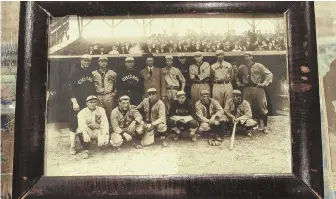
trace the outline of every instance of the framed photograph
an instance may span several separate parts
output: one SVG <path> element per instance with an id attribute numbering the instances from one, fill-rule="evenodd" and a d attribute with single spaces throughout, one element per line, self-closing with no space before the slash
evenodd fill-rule
<path id="1" fill-rule="evenodd" d="M 323 198 L 323 187 L 319 100 L 313 3 L 300 2 L 82 2 L 29 2 L 21 4 L 16 119 L 15 130 L 14 185 L 13 196 L 32 198 L 142 197 L 165 198 L 169 197 L 192 198 Z"/>
<path id="2" fill-rule="evenodd" d="M 335 116 L 336 98 L 333 89 L 336 81 L 333 79 L 335 72 L 336 58 L 335 54 L 336 50 L 336 40 L 334 36 L 336 32 L 336 16 L 334 16 L 332 10 L 336 8 L 336 4 L 331 4 L 327 2 L 322 2 L 315 5 L 316 15 L 315 14 L 316 24 L 318 61 L 319 77 L 320 93 L 321 111 L 321 118 L 323 137 L 322 141 L 324 154 L 323 152 L 325 191 L 325 197 L 332 199 L 336 198 L 336 158 L 335 154 L 336 150 L 336 123 Z"/>

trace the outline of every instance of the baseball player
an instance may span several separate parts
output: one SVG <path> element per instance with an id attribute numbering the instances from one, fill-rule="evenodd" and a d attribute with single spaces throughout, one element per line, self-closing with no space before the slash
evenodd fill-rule
<path id="1" fill-rule="evenodd" d="M 146 91 L 150 88 L 154 88 L 157 90 L 159 97 L 165 98 L 164 97 L 166 96 L 166 92 L 165 90 L 166 88 L 164 76 L 163 76 L 160 68 L 154 67 L 154 58 L 152 54 L 148 54 L 146 58 L 146 61 L 147 67 L 140 71 L 140 73 L 144 80 L 144 90 Z"/>
<path id="2" fill-rule="evenodd" d="M 224 111 L 226 117 L 225 120 L 227 123 L 226 127 L 233 127 L 233 124 L 235 121 L 239 123 L 237 123 L 237 127 L 239 127 L 245 131 L 248 136 L 251 136 L 251 130 L 255 127 L 257 126 L 257 122 L 255 122 L 252 118 L 252 113 L 250 105 L 246 100 L 243 100 L 241 91 L 237 90 L 233 90 L 232 95 L 233 93 L 233 95 L 232 99 L 228 100 L 228 101 L 225 106 Z M 228 129 L 226 130 L 230 130 L 232 129 Z"/>
<path id="3" fill-rule="evenodd" d="M 256 118 L 259 125 L 259 130 L 267 133 L 270 131 L 267 127 L 267 112 L 268 114 L 267 105 L 267 101 L 265 92 L 264 88 L 268 86 L 272 81 L 273 75 L 266 67 L 259 63 L 253 62 L 253 56 L 251 52 L 245 52 L 244 56 L 246 65 L 240 65 L 237 71 L 237 76 L 236 80 L 237 86 L 243 90 L 243 96 L 244 100 L 248 101 L 251 106 L 252 110 L 252 114 L 254 118 Z"/>
<path id="4" fill-rule="evenodd" d="M 85 159 L 89 158 L 89 153 L 90 143 L 92 139 L 97 139 L 99 148 L 100 147 L 108 144 L 109 140 L 109 125 L 107 117 L 105 110 L 101 107 L 97 106 L 97 97 L 92 95 L 86 98 L 86 103 L 87 107 L 82 109 L 77 115 L 78 121 L 78 127 L 76 132 L 78 136 L 84 151 L 84 157 Z M 76 154 L 74 141 L 71 145 L 71 154 Z"/>
<path id="5" fill-rule="evenodd" d="M 191 65 L 189 68 L 189 74 L 192 85 L 191 88 L 191 98 L 193 103 L 195 103 L 200 100 L 201 96 L 201 91 L 204 90 L 210 90 L 210 65 L 208 62 L 204 62 L 203 59 L 202 53 L 198 51 L 199 52 L 195 52 L 194 57 L 196 63 Z"/>
<path id="6" fill-rule="evenodd" d="M 147 90 L 147 93 L 148 97 L 143 100 L 136 108 L 144 113 L 144 134 L 141 143 L 143 146 L 147 146 L 153 144 L 154 142 L 154 131 L 155 131 L 161 135 L 162 144 L 164 147 L 168 146 L 168 142 L 166 140 L 166 133 L 167 129 L 166 120 L 166 112 L 164 103 L 158 97 L 157 92 L 155 88 L 151 88 Z"/>
<path id="7" fill-rule="evenodd" d="M 93 78 L 95 85 L 96 90 L 99 103 L 99 106 L 103 107 L 106 111 L 106 112 L 109 117 L 112 110 L 115 106 L 115 100 L 114 98 L 116 94 L 115 83 L 117 74 L 112 70 L 107 68 L 108 62 L 108 58 L 105 56 L 101 56 L 98 60 L 99 69 L 92 72 Z"/>
<path id="8" fill-rule="evenodd" d="M 136 148 L 141 148 L 141 145 L 137 143 L 137 139 L 132 139 L 138 135 L 143 135 L 143 127 L 144 123 L 142 119 L 142 115 L 139 112 L 135 107 L 130 105 L 130 98 L 125 95 L 119 98 L 119 106 L 113 109 L 111 116 L 111 124 L 113 132 L 111 135 L 110 142 L 113 147 L 120 147 L 123 142 L 124 138 L 127 142 L 133 140 L 134 144 L 135 144 Z"/>
<path id="9" fill-rule="evenodd" d="M 136 71 L 134 68 L 135 63 L 134 62 L 134 58 L 132 57 L 126 57 L 125 62 L 126 69 L 124 70 L 120 70 L 120 72 L 117 76 L 116 87 L 118 91 L 118 96 L 126 95 L 130 97 L 132 106 L 133 105 L 137 105 L 141 102 L 143 93 L 143 85 L 144 85 L 142 76 L 141 76 L 140 72 Z"/>
<path id="10" fill-rule="evenodd" d="M 202 91 L 201 92 L 201 98 L 195 105 L 197 118 L 200 123 L 200 125 L 198 129 L 199 132 L 207 132 L 211 130 L 215 137 L 217 141 L 221 141 L 220 135 L 222 137 L 225 127 L 222 126 L 225 125 L 224 111 L 218 101 L 212 98 L 210 98 L 210 94 L 209 90 L 204 90 Z"/>
<path id="11" fill-rule="evenodd" d="M 183 91 L 178 91 L 177 94 L 177 100 L 174 100 L 171 105 L 171 109 L 169 113 L 168 118 L 169 118 L 167 122 L 168 123 L 168 127 L 172 129 L 178 136 L 181 134 L 181 129 L 190 131 L 188 133 L 188 137 L 192 137 L 191 138 L 194 143 L 196 140 L 196 135 L 195 133 L 198 127 L 198 121 L 193 118 L 196 118 L 194 106 L 188 101 L 186 97 L 186 93 Z"/>
<path id="12" fill-rule="evenodd" d="M 86 107 L 86 98 L 91 95 L 95 95 L 95 89 L 93 81 L 92 72 L 90 65 L 92 60 L 90 55 L 84 54 L 80 60 L 80 66 L 75 66 L 71 71 L 69 77 L 68 86 L 71 102 L 71 108 L 69 118 L 70 128 L 69 126 L 70 134 L 70 143 L 75 143 L 75 138 L 76 134 L 75 133 L 78 127 L 77 115 L 80 110 Z M 70 154 L 74 154 L 73 145 L 71 145 L 70 150 Z"/>
<path id="13" fill-rule="evenodd" d="M 224 107 L 227 101 L 232 98 L 232 94 L 233 88 L 231 82 L 233 80 L 234 76 L 234 72 L 232 67 L 230 63 L 224 61 L 224 51 L 222 50 L 217 50 L 216 53 L 217 58 L 217 62 L 211 65 L 211 80 L 213 84 L 213 98 L 217 100 L 221 105 L 223 107 Z"/>
<path id="14" fill-rule="evenodd" d="M 176 68 L 178 68 L 180 70 L 186 81 L 185 84 L 185 89 L 187 99 L 189 99 L 191 98 L 190 93 L 191 86 L 190 81 L 189 72 L 189 68 L 190 64 L 187 62 L 187 58 L 185 54 L 184 53 L 180 53 L 178 56 L 178 62 L 176 64 Z"/>
<path id="15" fill-rule="evenodd" d="M 179 88 L 183 91 L 185 87 L 185 83 L 186 81 L 180 70 L 173 66 L 173 57 L 170 55 L 166 55 L 165 58 L 166 67 L 162 68 L 162 73 L 165 81 L 166 89 L 166 106 L 168 113 L 169 111 L 172 100 L 176 100 L 176 94 Z M 180 83 L 181 81 L 181 85 L 180 87 Z"/>

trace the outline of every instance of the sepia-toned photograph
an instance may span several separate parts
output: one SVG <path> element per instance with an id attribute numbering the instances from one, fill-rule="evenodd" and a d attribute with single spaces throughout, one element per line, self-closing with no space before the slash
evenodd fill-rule
<path id="1" fill-rule="evenodd" d="M 48 72 L 44 176 L 163 175 L 279 174 L 292 172 L 289 86 L 288 77 L 286 20 L 283 15 L 247 14 L 231 14 L 157 15 L 135 16 L 93 17 L 68 16 L 51 20 L 49 30 L 49 57 Z"/>
<path id="2" fill-rule="evenodd" d="M 319 76 L 321 110 L 322 120 L 323 139 L 324 149 L 326 152 L 324 158 L 325 178 L 329 188 L 332 190 L 336 190 L 336 95 L 335 91 L 336 85 L 336 37 L 335 39 L 336 31 L 336 16 L 334 13 L 334 9 L 336 9 L 336 4 L 332 2 L 317 2 L 315 7 L 316 13 L 315 17 L 316 21 L 317 47 Z M 336 198 L 335 192 L 330 194 L 332 198 Z"/>

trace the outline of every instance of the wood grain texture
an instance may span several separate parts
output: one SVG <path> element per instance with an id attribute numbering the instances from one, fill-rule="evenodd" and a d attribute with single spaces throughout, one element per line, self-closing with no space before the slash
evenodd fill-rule
<path id="1" fill-rule="evenodd" d="M 146 14 L 174 14 L 196 11 L 202 13 L 221 12 L 283 13 L 288 9 L 285 15 L 287 20 L 289 71 L 290 80 L 294 87 L 302 83 L 296 79 L 301 76 L 300 67 L 304 63 L 312 71 L 307 82 L 302 82 L 311 86 L 310 90 L 303 92 L 291 89 L 291 125 L 293 141 L 292 145 L 293 165 L 293 175 L 247 175 L 183 176 L 134 176 L 102 177 L 43 177 L 43 148 L 45 97 L 47 54 L 47 27 L 48 15 L 35 2 L 22 3 L 20 30 L 19 62 L 17 106 L 14 181 L 14 196 L 18 197 L 26 191 L 25 198 L 145 198 L 272 198 L 295 198 L 310 199 L 323 197 L 320 121 L 317 74 L 313 74 L 316 70 L 316 53 L 312 2 L 298 2 L 293 5 L 291 3 L 267 2 L 242 3 L 212 2 L 161 3 L 147 2 L 143 5 L 122 3 L 82 3 L 68 2 L 38 3 L 48 12 L 55 16 L 61 16 L 65 14 L 80 15 L 125 15 L 129 13 L 137 15 Z M 33 187 L 28 187 L 37 182 Z M 28 180 L 32 184 L 27 184 Z"/>
<path id="2" fill-rule="evenodd" d="M 75 14 L 82 16 L 109 16 L 132 15 L 166 14 L 205 13 L 265 13 L 272 14 L 276 13 L 281 14 L 285 12 L 294 2 L 274 2 L 270 1 L 262 2 L 233 2 L 215 1 L 199 2 L 195 1 L 177 2 L 91 2 L 58 2 L 57 7 L 54 2 L 38 2 L 38 4 L 48 11 L 52 16 L 56 17 Z"/>

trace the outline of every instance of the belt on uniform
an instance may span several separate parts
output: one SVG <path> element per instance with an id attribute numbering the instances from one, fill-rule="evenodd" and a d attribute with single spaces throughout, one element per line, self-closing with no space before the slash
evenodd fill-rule
<path id="1" fill-rule="evenodd" d="M 209 84 L 211 82 L 207 81 L 196 81 L 193 83 L 198 84 Z"/>
<path id="2" fill-rule="evenodd" d="M 230 83 L 230 81 L 226 81 L 223 80 L 219 81 L 215 81 L 212 83 L 217 84 L 226 84 Z"/>
<path id="3" fill-rule="evenodd" d="M 179 87 L 166 87 L 167 90 L 178 90 Z"/>

